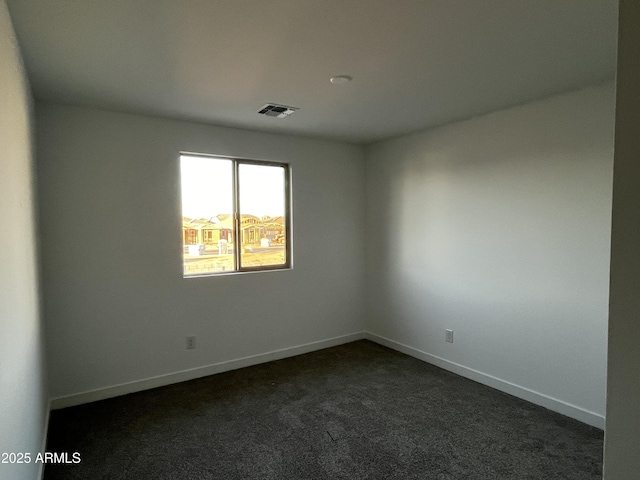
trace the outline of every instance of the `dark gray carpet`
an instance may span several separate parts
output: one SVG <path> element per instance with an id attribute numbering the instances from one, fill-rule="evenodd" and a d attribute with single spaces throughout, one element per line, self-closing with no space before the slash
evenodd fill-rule
<path id="1" fill-rule="evenodd" d="M 566 479 L 585 480 L 601 478 L 603 432 L 365 340 L 308 354 L 161 388 L 52 412 L 47 450 L 82 453 L 80 465 L 47 465 L 44 479 L 139 479 L 466 479 Z"/>

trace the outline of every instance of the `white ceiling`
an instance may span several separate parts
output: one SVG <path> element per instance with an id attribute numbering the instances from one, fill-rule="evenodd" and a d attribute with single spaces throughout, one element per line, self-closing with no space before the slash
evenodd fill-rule
<path id="1" fill-rule="evenodd" d="M 465 118 L 614 78 L 616 60 L 617 0 L 7 0 L 36 98 L 252 129 L 305 135 L 361 143 L 369 142 Z M 268 101 L 300 107 L 299 111 L 284 119 L 260 116 L 255 112 Z M 333 86 L 328 78 L 341 74 L 352 75 L 352 83 Z"/>

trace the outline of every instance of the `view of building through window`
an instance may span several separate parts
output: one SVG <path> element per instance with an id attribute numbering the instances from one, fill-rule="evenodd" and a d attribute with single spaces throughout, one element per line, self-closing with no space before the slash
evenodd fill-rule
<path id="1" fill-rule="evenodd" d="M 288 202 L 287 185 L 288 169 L 286 165 L 256 162 L 241 160 L 183 154 L 180 158 L 181 166 L 183 255 L 185 276 L 202 275 L 247 270 L 283 268 L 289 266 L 287 234 L 287 220 Z"/>

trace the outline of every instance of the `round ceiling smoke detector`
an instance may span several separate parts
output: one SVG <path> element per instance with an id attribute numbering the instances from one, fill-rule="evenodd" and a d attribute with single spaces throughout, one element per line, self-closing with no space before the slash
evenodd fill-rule
<path id="1" fill-rule="evenodd" d="M 352 79 L 352 77 L 348 75 L 339 75 L 330 78 L 330 82 L 334 84 L 344 84 L 350 82 Z"/>

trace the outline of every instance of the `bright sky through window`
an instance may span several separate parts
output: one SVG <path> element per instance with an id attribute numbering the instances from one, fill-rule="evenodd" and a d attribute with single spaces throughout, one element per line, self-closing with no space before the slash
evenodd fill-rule
<path id="1" fill-rule="evenodd" d="M 275 168 L 268 166 L 245 164 L 239 166 L 240 196 L 240 212 L 256 215 L 260 218 L 266 216 L 275 217 L 284 215 L 285 211 L 285 198 L 284 171 L 280 168 Z"/>
<path id="2" fill-rule="evenodd" d="M 182 190 L 182 212 L 184 216 L 192 218 L 208 218 L 219 215 L 231 213 L 233 209 L 232 184 L 232 162 L 228 160 L 212 159 L 207 157 L 181 156 L 181 172 L 182 184 L 189 187 Z M 259 217 L 268 216 L 275 217 L 285 215 L 285 204 L 283 195 L 262 195 L 262 189 L 266 182 L 274 191 L 284 192 L 284 177 L 279 169 L 266 169 L 260 166 L 244 165 L 242 169 L 242 211 Z"/>

